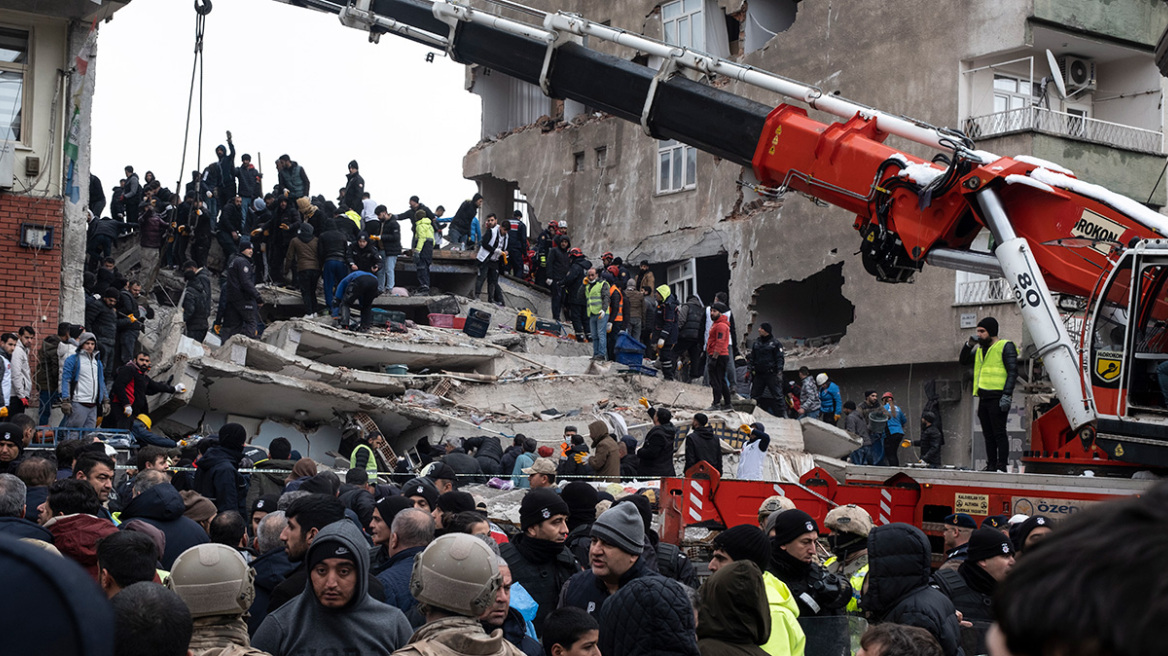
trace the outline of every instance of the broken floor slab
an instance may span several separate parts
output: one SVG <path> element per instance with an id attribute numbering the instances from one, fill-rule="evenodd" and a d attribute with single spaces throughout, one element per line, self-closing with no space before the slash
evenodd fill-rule
<path id="1" fill-rule="evenodd" d="M 414 371 L 425 369 L 435 370 L 476 371 L 483 369 L 502 354 L 496 349 L 482 347 L 473 343 L 475 339 L 457 331 L 416 327 L 405 334 L 380 331 L 360 333 L 338 329 L 313 320 L 299 319 L 270 326 L 264 335 L 262 340 L 287 353 L 297 355 L 330 365 L 355 369 L 382 370 L 389 365 L 404 365 Z"/>
<path id="2" fill-rule="evenodd" d="M 303 357 L 286 353 L 273 345 L 236 335 L 214 352 L 214 358 L 261 371 L 280 374 L 301 380 L 318 382 L 348 390 L 383 397 L 398 395 L 405 391 L 405 385 L 401 377 L 383 373 L 333 366 Z"/>
<path id="3" fill-rule="evenodd" d="M 798 421 L 802 426 L 803 436 L 807 451 L 816 454 L 836 458 L 845 458 L 862 445 L 862 439 L 840 428 L 809 417 L 804 417 Z"/>
<path id="4" fill-rule="evenodd" d="M 408 446 L 397 439 L 402 433 L 424 425 L 443 426 L 449 424 L 445 417 L 427 409 L 343 389 L 326 383 L 299 379 L 277 373 L 263 371 L 210 357 L 204 357 L 176 364 L 176 378 L 191 380 L 190 405 L 198 409 L 258 418 L 279 419 L 311 427 L 322 424 L 336 423 L 338 417 L 364 411 L 377 424 L 396 450 Z"/>

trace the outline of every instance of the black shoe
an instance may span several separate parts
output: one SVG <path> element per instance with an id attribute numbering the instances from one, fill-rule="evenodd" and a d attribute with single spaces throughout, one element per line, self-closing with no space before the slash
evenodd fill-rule
<path id="1" fill-rule="evenodd" d="M 994 472 L 998 471 L 996 465 L 987 464 L 982 470 L 979 471 L 983 472 Z"/>

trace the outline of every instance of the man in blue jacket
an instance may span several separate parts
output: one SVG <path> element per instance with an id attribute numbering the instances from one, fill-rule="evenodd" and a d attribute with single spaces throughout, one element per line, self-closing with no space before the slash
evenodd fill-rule
<path id="1" fill-rule="evenodd" d="M 107 400 L 104 382 L 104 366 L 97 349 L 96 336 L 91 332 L 84 332 L 78 338 L 79 344 L 77 352 L 65 359 L 60 384 L 61 409 L 64 415 L 63 426 L 74 428 L 95 428 L 97 418 L 102 411 L 102 406 Z"/>
<path id="2" fill-rule="evenodd" d="M 399 609 L 409 617 L 409 613 L 418 604 L 410 592 L 410 582 L 415 556 L 419 554 L 434 540 L 435 524 L 430 514 L 415 508 L 408 508 L 397 512 L 390 526 L 390 533 L 388 541 L 382 544 L 386 551 L 388 558 L 376 567 L 376 577 L 384 587 L 384 602 Z"/>
<path id="3" fill-rule="evenodd" d="M 843 404 L 839 388 L 835 382 L 829 380 L 827 373 L 821 373 L 816 376 L 816 382 L 819 389 L 820 411 L 820 419 L 826 423 L 837 425 L 843 410 Z"/>
<path id="4" fill-rule="evenodd" d="M 341 327 L 347 329 L 350 324 L 350 305 L 358 302 L 361 314 L 360 326 L 358 330 L 363 332 L 368 330 L 372 324 L 372 305 L 378 294 L 378 280 L 376 274 L 377 267 L 374 267 L 374 272 L 360 271 L 354 271 L 343 278 L 337 286 L 335 297 L 337 299 L 332 316 L 340 318 Z"/>

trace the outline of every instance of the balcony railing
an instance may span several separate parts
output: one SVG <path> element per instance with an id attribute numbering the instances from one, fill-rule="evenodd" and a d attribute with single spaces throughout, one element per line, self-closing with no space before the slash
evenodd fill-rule
<path id="1" fill-rule="evenodd" d="M 1164 153 L 1162 132 L 1144 129 L 1047 109 L 1035 106 L 1031 106 L 982 116 L 968 118 L 965 122 L 965 133 L 974 140 L 1025 131 L 1035 131 L 1142 152 L 1160 155 Z"/>
<path id="2" fill-rule="evenodd" d="M 978 305 L 1007 303 L 1015 301 L 1013 293 L 1007 280 L 1003 278 L 996 278 L 992 279 L 962 282 L 957 285 L 955 305 Z"/>

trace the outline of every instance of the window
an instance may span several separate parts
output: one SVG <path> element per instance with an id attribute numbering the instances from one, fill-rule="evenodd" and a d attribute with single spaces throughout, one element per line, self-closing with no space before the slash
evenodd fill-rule
<path id="1" fill-rule="evenodd" d="M 657 193 L 670 193 L 694 188 L 696 184 L 696 148 L 680 143 L 675 140 L 658 141 L 658 176 Z"/>
<path id="2" fill-rule="evenodd" d="M 523 213 L 523 222 L 530 226 L 535 225 L 534 218 L 531 214 L 530 206 L 525 195 L 517 186 L 512 189 L 512 211 L 517 210 Z"/>
<path id="3" fill-rule="evenodd" d="M 665 41 L 672 44 L 701 51 L 705 51 L 705 31 L 704 18 L 702 10 L 703 0 L 677 0 L 665 4 L 661 6 Z"/>
<path id="4" fill-rule="evenodd" d="M 585 163 L 585 158 L 583 152 L 576 152 L 573 156 L 573 172 L 578 172 L 584 169 Z"/>
<path id="5" fill-rule="evenodd" d="M 693 258 L 667 267 L 667 282 L 672 292 L 678 299 L 681 304 L 696 292 L 696 263 Z"/>
<path id="6" fill-rule="evenodd" d="M 599 147 L 595 149 L 595 164 L 598 169 L 602 169 L 606 166 L 607 154 L 607 147 Z"/>
<path id="7" fill-rule="evenodd" d="M 19 141 L 25 136 L 24 121 L 24 84 L 29 58 L 29 32 L 12 28 L 0 27 L 0 141 Z"/>

